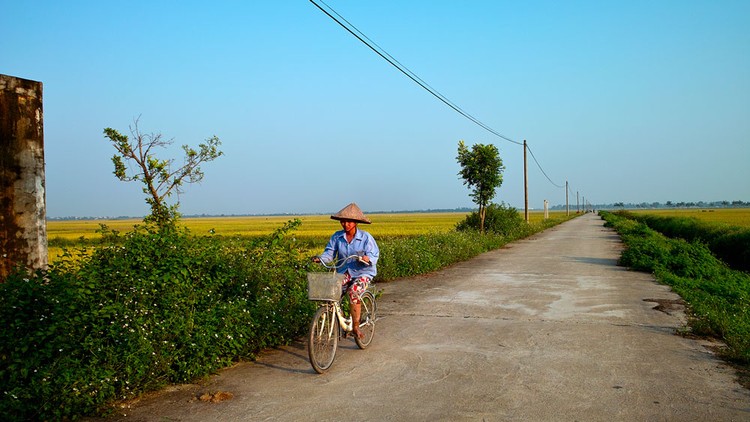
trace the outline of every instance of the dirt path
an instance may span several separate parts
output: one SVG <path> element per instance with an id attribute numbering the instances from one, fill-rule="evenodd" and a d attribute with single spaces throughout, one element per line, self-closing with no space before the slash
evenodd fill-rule
<path id="1" fill-rule="evenodd" d="M 632 272 L 616 266 L 622 243 L 597 216 L 587 215 L 563 224 L 544 233 L 428 276 L 377 285 L 383 291 L 376 337 L 371 348 L 361 352 L 351 340 L 345 340 L 329 373 L 317 376 L 309 366 L 304 342 L 264 353 L 256 362 L 237 365 L 212 378 L 208 384 L 177 387 L 143 400 L 124 410 L 129 421 L 283 420 L 504 421 L 715 421 L 750 420 L 750 393 L 735 382 L 734 371 L 718 361 L 704 343 L 674 335 L 686 320 L 678 297 L 647 274 Z M 201 393 L 231 392 L 218 403 L 196 399 Z"/>

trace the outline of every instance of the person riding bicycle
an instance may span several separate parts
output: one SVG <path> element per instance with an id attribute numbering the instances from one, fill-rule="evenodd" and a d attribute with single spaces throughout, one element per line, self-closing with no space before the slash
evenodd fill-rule
<path id="1" fill-rule="evenodd" d="M 351 259 L 339 268 L 337 272 L 345 275 L 342 287 L 342 294 L 348 293 L 351 305 L 350 309 L 353 325 L 353 334 L 359 338 L 364 337 L 359 330 L 359 323 L 361 307 L 360 296 L 366 289 L 372 279 L 377 273 L 377 261 L 379 257 L 379 248 L 373 236 L 367 232 L 357 228 L 358 223 L 371 224 L 369 220 L 355 203 L 351 203 L 329 218 L 339 221 L 343 230 L 335 232 L 329 240 L 322 254 L 311 259 L 315 262 L 329 263 L 353 255 L 359 256 L 359 260 Z"/>

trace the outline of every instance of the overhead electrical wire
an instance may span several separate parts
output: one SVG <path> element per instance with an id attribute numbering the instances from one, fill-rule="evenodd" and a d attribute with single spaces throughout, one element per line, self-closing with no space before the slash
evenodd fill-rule
<path id="1" fill-rule="evenodd" d="M 551 180 L 551 179 L 546 173 L 543 169 L 535 156 L 531 150 L 527 142 L 526 147 L 527 149 L 531 155 L 535 163 L 536 163 L 540 170 L 551 184 L 558 188 L 565 188 L 565 186 L 559 185 Z"/>
<path id="2" fill-rule="evenodd" d="M 457 112 L 489 132 L 509 142 L 519 145 L 523 144 L 501 134 L 462 109 L 430 86 L 415 74 L 374 43 L 370 39 L 323 1 L 321 1 L 335 16 L 330 13 L 313 0 L 309 0 L 313 4 L 333 20 L 394 67 L 442 102 Z M 342 20 L 348 24 L 343 24 Z M 337 19 L 337 15 L 341 20 Z"/>
<path id="3" fill-rule="evenodd" d="M 319 0 L 328 10 L 322 7 L 314 0 L 310 0 L 310 2 L 356 38 L 398 70 L 449 107 L 463 116 L 489 132 L 505 140 L 514 144 L 523 146 L 524 144 L 501 134 L 462 109 L 436 90 L 370 39 L 350 22 L 323 1 Z M 526 147 L 542 173 L 552 185 L 558 188 L 566 188 L 554 182 L 546 173 L 531 150 L 527 143 L 525 143 Z"/>

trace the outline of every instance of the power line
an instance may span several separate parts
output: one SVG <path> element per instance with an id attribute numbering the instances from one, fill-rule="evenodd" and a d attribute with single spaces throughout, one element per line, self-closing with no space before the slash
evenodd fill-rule
<path id="1" fill-rule="evenodd" d="M 523 146 L 524 144 L 514 140 L 501 134 L 462 109 L 446 97 L 436 90 L 370 39 L 350 22 L 347 20 L 322 0 L 318 0 L 327 7 L 331 12 L 323 8 L 314 0 L 310 0 L 310 2 L 356 38 L 398 70 L 449 107 L 463 116 L 489 132 L 505 140 L 514 144 Z M 526 146 L 536 164 L 542 173 L 552 185 L 558 188 L 563 188 L 565 187 L 554 182 L 546 173 L 534 155 L 527 143 Z"/>
<path id="2" fill-rule="evenodd" d="M 420 78 L 378 46 L 365 35 L 328 5 L 321 0 L 321 2 L 337 16 L 342 20 L 338 19 L 314 1 L 315 0 L 309 0 L 313 4 L 351 34 L 394 67 L 442 102 L 457 112 L 489 132 L 509 142 L 519 145 L 523 145 L 522 143 L 506 137 L 463 110 L 458 106 L 430 86 Z M 341 20 L 345 21 L 349 26 L 345 25 Z"/>
<path id="3" fill-rule="evenodd" d="M 563 188 L 566 186 L 559 185 L 552 181 L 550 178 L 543 169 L 533 153 L 527 142 L 526 147 L 540 170 L 551 184 L 558 188 Z"/>

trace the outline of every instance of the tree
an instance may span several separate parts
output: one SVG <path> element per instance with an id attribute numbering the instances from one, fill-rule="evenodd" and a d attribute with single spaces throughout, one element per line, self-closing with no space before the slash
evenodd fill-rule
<path id="1" fill-rule="evenodd" d="M 177 210 L 178 204 L 167 206 L 166 199 L 174 193 L 182 193 L 183 183 L 199 183 L 205 176 L 199 165 L 214 160 L 224 154 L 218 148 L 221 143 L 217 136 L 206 139 L 205 143 L 199 144 L 198 151 L 183 144 L 185 156 L 183 165 L 172 171 L 173 159 L 161 160 L 154 155 L 153 149 L 157 147 L 164 148 L 172 144 L 174 140 L 163 140 L 161 134 L 142 134 L 138 127 L 138 119 L 134 119 L 134 125 L 129 127 L 133 140 L 111 128 L 104 128 L 104 134 L 118 152 L 112 158 L 115 176 L 122 181 L 139 181 L 144 184 L 143 191 L 147 196 L 146 201 L 151 206 L 151 214 L 144 219 L 161 227 L 173 222 L 178 215 Z M 126 163 L 132 163 L 130 171 Z"/>
<path id="2" fill-rule="evenodd" d="M 503 181 L 502 173 L 505 168 L 499 154 L 498 148 L 491 144 L 486 145 L 476 144 L 469 150 L 462 139 L 458 144 L 458 154 L 456 158 L 462 169 L 458 174 L 463 178 L 463 183 L 473 190 L 470 195 L 479 207 L 480 231 L 484 234 L 484 223 L 486 212 L 486 208 L 495 195 L 496 189 L 500 187 Z"/>

